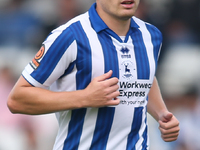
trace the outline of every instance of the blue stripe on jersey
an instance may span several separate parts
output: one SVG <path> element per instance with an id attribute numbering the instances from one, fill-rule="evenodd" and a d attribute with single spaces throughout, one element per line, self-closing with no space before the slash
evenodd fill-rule
<path id="1" fill-rule="evenodd" d="M 137 30 L 134 31 L 131 37 L 132 37 L 134 47 L 136 63 L 137 67 L 137 73 L 138 79 L 149 79 L 150 75 L 150 69 L 149 62 L 147 54 L 145 45 L 144 44 L 141 32 L 138 28 Z"/>
<path id="2" fill-rule="evenodd" d="M 131 130 L 131 131 L 128 136 L 127 145 L 127 146 L 126 150 L 135 150 L 135 146 L 137 142 L 139 139 L 139 133 L 138 133 L 140 129 L 142 122 L 143 109 L 145 108 L 142 107 L 137 107 L 139 108 L 135 108 L 133 119 Z"/>
<path id="3" fill-rule="evenodd" d="M 91 47 L 90 47 L 88 39 L 79 21 L 70 26 L 70 28 L 74 34 L 75 38 L 77 42 L 77 48 L 78 48 L 76 64 L 77 69 L 76 80 L 76 89 L 78 90 L 86 88 L 86 87 L 91 81 L 91 73 L 92 69 L 91 60 Z M 79 146 L 80 139 L 82 132 L 83 125 L 86 112 L 86 109 L 82 108 L 84 109 L 80 109 L 74 110 L 72 112 L 72 116 L 70 122 L 69 121 L 68 135 L 65 141 L 63 150 L 74 150 L 78 149 L 78 144 Z"/>
<path id="4" fill-rule="evenodd" d="M 45 82 L 52 72 L 61 58 L 65 52 L 66 50 L 74 40 L 74 37 L 71 31 L 67 28 L 59 35 L 55 41 L 50 47 L 46 53 L 43 59 L 41 60 L 40 65 L 36 70 L 31 73 L 31 76 L 40 83 L 42 84 Z"/>
<path id="5" fill-rule="evenodd" d="M 151 35 L 152 39 L 153 47 L 154 50 L 154 54 L 155 64 L 157 68 L 157 63 L 159 55 L 160 48 L 162 41 L 162 35 L 160 31 L 155 27 L 151 25 L 147 24 L 146 25 L 146 26 Z"/>
<path id="6" fill-rule="evenodd" d="M 76 82 L 77 90 L 83 89 L 91 82 L 92 68 L 92 67 L 91 48 L 89 42 L 88 38 L 85 33 L 80 23 L 81 22 L 76 22 L 78 23 L 74 23 L 71 27 L 71 30 L 74 32 L 77 43 L 78 49 L 77 53 L 76 68 L 77 66 Z"/>
<path id="7" fill-rule="evenodd" d="M 63 150 L 77 150 L 78 148 L 79 143 L 80 139 L 80 134 L 81 136 L 84 120 L 84 118 L 86 113 L 86 109 L 84 108 L 82 109 L 72 110 L 71 120 L 70 121 L 68 129 L 68 134 L 66 140 L 65 139 Z"/>
<path id="8" fill-rule="evenodd" d="M 90 146 L 90 150 L 105 150 L 107 144 L 108 138 L 112 124 L 113 119 L 114 115 L 115 109 L 114 107 L 102 107 L 104 108 L 99 108 L 97 119 L 96 125 L 93 138 L 91 148 Z"/>
<path id="9" fill-rule="evenodd" d="M 143 138 L 142 146 L 143 150 L 146 150 L 148 146 L 147 143 L 148 137 L 147 132 L 148 134 L 148 131 L 147 118 L 146 116 L 145 121 L 146 126 L 142 136 Z M 144 114 L 147 115 L 147 113 Z M 147 105 L 146 108 L 147 110 Z"/>
<path id="10" fill-rule="evenodd" d="M 147 134 L 147 125 L 146 127 L 142 136 L 143 136 L 142 149 L 145 150 L 147 149 L 147 139 L 148 141 Z"/>
<path id="11" fill-rule="evenodd" d="M 107 143 L 113 120 L 114 115 L 115 111 L 115 107 L 106 107 L 102 108 L 99 108 L 94 135 L 92 142 L 91 150 L 105 150 L 106 148 Z M 119 70 L 118 65 L 117 52 L 114 45 L 113 46 L 112 40 L 110 37 L 102 32 L 98 35 L 98 37 L 103 49 L 104 58 L 105 66 L 105 72 L 108 72 L 109 70 L 113 70 L 113 72 L 112 77 L 116 77 L 119 78 Z"/>
<path id="12" fill-rule="evenodd" d="M 112 70 L 113 72 L 112 77 L 116 77 L 119 78 L 119 73 L 118 58 L 116 49 L 114 45 L 113 44 L 111 37 L 106 34 L 104 34 L 103 32 L 99 34 L 98 37 L 103 49 L 104 58 L 105 66 L 105 72 L 109 72 L 107 71 Z"/>

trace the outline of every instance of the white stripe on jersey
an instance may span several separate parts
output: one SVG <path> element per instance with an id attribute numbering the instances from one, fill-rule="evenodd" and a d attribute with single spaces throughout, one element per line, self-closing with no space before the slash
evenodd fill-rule
<path id="1" fill-rule="evenodd" d="M 53 150 L 62 150 L 64 145 L 64 142 L 68 134 L 68 127 L 71 117 L 71 111 L 64 111 L 62 112 L 57 112 L 56 115 L 57 119 L 59 123 L 59 128 L 55 142 L 57 144 L 54 144 Z"/>
<path id="2" fill-rule="evenodd" d="M 68 48 L 68 50 L 66 50 L 61 59 L 60 59 L 53 72 L 54 72 L 53 75 L 52 75 L 45 81 L 44 85 L 50 85 L 48 86 L 52 85 L 53 81 L 56 81 L 60 76 L 60 75 L 64 74 L 64 72 L 69 65 L 69 64 L 75 60 L 76 60 L 77 50 L 76 52 L 77 47 L 77 43 L 74 41 Z M 62 86 L 62 84 L 58 87 L 57 86 L 56 91 L 63 91 L 67 89 L 65 88 L 70 86 L 64 85 L 65 82 L 64 81 Z M 55 88 L 51 87 L 51 90 L 55 90 Z M 72 74 L 71 76 L 73 77 Z M 61 83 L 63 82 L 59 82 Z M 73 81 L 73 78 L 72 79 Z"/>
<path id="3" fill-rule="evenodd" d="M 85 116 L 85 120 L 88 120 L 84 122 L 83 129 L 79 145 L 78 150 L 82 150 L 86 149 L 85 150 L 89 149 L 89 148 L 91 145 L 93 137 L 93 132 L 95 129 L 97 116 L 98 112 L 98 108 L 87 108 L 87 111 Z"/>
<path id="4" fill-rule="evenodd" d="M 122 57 L 121 56 L 121 54 L 120 50 L 125 47 L 129 49 L 130 51 L 131 57 L 132 55 L 132 60 L 134 63 L 132 64 L 134 69 L 135 68 L 137 68 L 136 64 L 135 55 L 133 42 L 130 36 L 129 35 L 128 41 L 125 43 L 121 43 L 113 37 L 111 37 L 114 45 L 115 46 L 117 51 L 118 51 L 118 58 Z M 132 75 L 133 73 L 133 77 L 132 79 L 136 80 L 138 79 L 137 74 L 137 73 L 136 69 L 134 71 L 133 69 Z M 121 66 L 126 59 L 119 59 L 118 66 Z"/>
<path id="5" fill-rule="evenodd" d="M 85 19 L 86 20 L 81 20 L 81 24 L 88 38 L 92 53 L 92 78 L 99 76 L 103 74 L 104 74 L 104 69 L 105 71 L 104 65 L 105 67 L 104 61 L 104 57 L 102 47 L 97 36 L 97 33 L 93 30 L 95 29 L 91 28 L 91 24 L 89 20 L 89 16 L 87 12 L 85 15 L 87 15 L 87 20 Z M 98 65 L 98 70 L 97 68 Z M 96 59 L 97 58 L 99 59 Z"/>
<path id="6" fill-rule="evenodd" d="M 136 110 L 132 107 L 131 109 L 129 106 L 129 111 L 123 111 L 123 109 L 127 109 L 127 106 L 123 106 L 123 105 L 119 107 L 116 107 L 115 114 L 113 121 L 113 124 L 110 132 L 109 137 L 107 144 L 107 149 L 110 150 L 125 150 L 127 145 L 126 146 L 127 142 L 128 134 L 130 133 L 131 129 L 132 121 L 134 120 L 130 119 L 131 118 L 133 118 L 134 114 L 134 110 Z M 127 118 L 124 118 L 125 115 Z M 124 137 L 123 139 L 120 137 Z M 129 119 L 127 119 L 128 117 Z M 122 114 L 124 115 L 121 115 Z"/>
<path id="7" fill-rule="evenodd" d="M 87 12 L 86 14 L 87 16 L 85 20 L 81 20 L 81 24 L 87 36 L 91 47 L 92 55 L 92 78 L 99 76 L 103 74 L 104 74 L 104 58 L 103 54 L 102 47 L 98 39 L 96 32 L 91 28 L 91 24 L 89 20 L 89 16 Z M 84 119 L 88 121 L 85 121 L 83 127 L 82 134 L 79 145 L 79 150 L 88 149 L 91 145 L 93 137 L 93 131 L 95 130 L 98 108 L 88 108 Z M 98 70 L 97 68 L 98 65 Z M 97 58 L 99 59 L 96 59 Z"/>
<path id="8" fill-rule="evenodd" d="M 109 137 L 107 144 L 107 149 L 110 150 L 125 150 L 127 145 L 127 141 L 128 135 L 130 132 L 131 131 L 132 119 L 128 119 L 124 118 L 124 115 L 128 118 L 133 118 L 135 109 L 132 106 L 127 108 L 127 106 L 122 106 L 124 105 L 116 107 L 115 114 L 113 121 L 113 124 L 110 132 Z M 111 37 L 114 45 L 116 48 L 116 49 L 118 52 L 119 64 L 117 65 L 121 66 L 121 64 L 127 59 L 120 59 L 121 55 L 120 49 L 121 51 L 122 47 L 126 47 L 131 51 L 130 53 L 132 57 L 132 61 L 135 63 L 133 65 L 136 69 L 136 63 L 135 59 L 134 46 L 132 43 L 132 40 L 130 36 L 127 42 L 128 43 L 121 43 L 115 39 L 116 38 Z M 131 79 L 137 80 L 137 74 L 136 70 L 131 74 L 133 74 L 133 78 Z M 125 126 L 121 125 L 121 127 L 118 125 L 122 123 L 122 121 Z M 129 109 L 129 111 L 122 111 L 125 109 Z M 119 75 L 121 81 L 122 81 L 121 76 L 123 75 Z M 119 138 L 121 137 L 125 137 L 123 139 Z M 118 136 L 116 135 L 120 135 L 120 137 Z M 123 115 L 120 114 L 124 113 L 123 114 Z M 124 114 L 125 112 L 127 114 Z M 128 125 L 128 129 L 127 127 Z M 117 146 L 116 144 L 117 142 Z"/>

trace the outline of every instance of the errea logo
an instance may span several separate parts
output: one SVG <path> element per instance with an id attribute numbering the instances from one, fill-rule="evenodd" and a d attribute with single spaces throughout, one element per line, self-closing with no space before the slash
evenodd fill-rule
<path id="1" fill-rule="evenodd" d="M 126 47 L 121 47 L 123 48 L 119 51 L 122 53 L 121 57 L 124 58 L 131 58 L 131 55 L 129 54 L 130 50 Z"/>

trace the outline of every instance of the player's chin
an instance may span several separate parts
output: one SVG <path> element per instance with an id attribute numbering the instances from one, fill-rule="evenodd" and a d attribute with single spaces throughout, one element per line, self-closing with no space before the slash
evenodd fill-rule
<path id="1" fill-rule="evenodd" d="M 121 18 L 123 18 L 125 20 L 129 19 L 135 15 L 135 12 L 129 11 L 131 12 L 127 12 L 125 11 L 122 15 L 121 13 Z"/>

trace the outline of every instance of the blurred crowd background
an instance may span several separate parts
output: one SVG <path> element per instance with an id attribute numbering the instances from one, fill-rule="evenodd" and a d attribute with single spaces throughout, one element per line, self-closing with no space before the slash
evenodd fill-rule
<path id="1" fill-rule="evenodd" d="M 73 17 L 88 10 L 95 0 L 4 0 L 0 0 L 0 150 L 51 150 L 56 136 L 58 125 L 54 114 L 43 115 L 39 116 L 13 115 L 10 113 L 6 105 L 6 101 L 8 94 L 27 63 L 31 60 L 39 49 L 41 44 L 49 33 L 58 26 L 66 22 Z M 141 0 L 136 16 L 158 27 L 163 34 L 164 39 L 157 72 L 157 76 L 164 99 L 170 111 L 174 113 L 179 120 L 181 129 L 179 138 L 176 142 L 167 143 L 162 141 L 158 128 L 158 123 L 149 115 L 149 119 L 151 150 L 200 150 L 200 59 L 200 0 Z"/>

